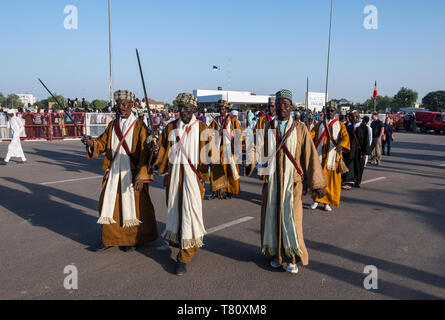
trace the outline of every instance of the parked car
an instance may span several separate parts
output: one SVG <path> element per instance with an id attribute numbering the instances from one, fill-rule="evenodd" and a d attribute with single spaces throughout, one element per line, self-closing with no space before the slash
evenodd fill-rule
<path id="1" fill-rule="evenodd" d="M 430 130 L 432 130 L 436 133 L 441 133 L 439 132 L 444 131 L 445 125 L 445 113 L 435 112 L 430 112 L 425 111 L 421 112 L 416 112 L 416 126 L 419 127 L 421 132 L 424 133 Z"/>

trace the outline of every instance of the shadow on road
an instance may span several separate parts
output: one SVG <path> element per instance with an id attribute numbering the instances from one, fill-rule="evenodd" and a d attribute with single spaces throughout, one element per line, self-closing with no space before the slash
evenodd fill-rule
<path id="1" fill-rule="evenodd" d="M 379 271 L 383 271 L 414 280 L 423 282 L 429 285 L 443 289 L 445 286 L 445 278 L 441 276 L 410 267 L 361 254 L 327 244 L 309 240 L 305 240 L 309 249 L 320 251 L 341 257 L 358 263 L 364 266 L 369 265 L 373 265 L 377 267 Z M 364 278 L 364 274 L 339 267 L 326 264 L 322 262 L 311 261 L 309 265 L 310 269 L 330 276 L 356 286 L 362 286 Z M 379 287 L 376 293 L 398 299 L 444 299 L 420 291 L 379 279 Z"/>
<path id="2" fill-rule="evenodd" d="M 84 245 L 91 246 L 95 246 L 100 239 L 100 227 L 97 223 L 97 218 L 86 213 L 81 210 L 73 208 L 70 204 L 81 206 L 87 209 L 97 208 L 98 202 L 94 200 L 75 194 L 51 187 L 25 182 L 9 177 L 3 177 L 4 180 L 24 187 L 30 191 L 28 192 L 21 191 L 4 185 L 0 185 L 0 194 L 5 195 L 2 201 L 2 206 L 23 219 L 28 221 L 32 226 L 45 228 Z M 50 198 L 55 197 L 70 203 L 62 203 Z"/>

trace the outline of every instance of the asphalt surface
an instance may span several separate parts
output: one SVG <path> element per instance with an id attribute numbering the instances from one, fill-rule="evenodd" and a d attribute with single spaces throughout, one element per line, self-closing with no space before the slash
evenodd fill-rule
<path id="1" fill-rule="evenodd" d="M 245 217 L 243 222 L 215 231 L 205 237 L 205 245 L 188 266 L 188 273 L 181 278 L 174 274 L 177 249 L 171 249 L 160 239 L 129 254 L 116 248 L 100 253 L 94 251 L 100 244 L 100 227 L 97 223 L 97 202 L 100 191 L 101 160 L 87 160 L 80 141 L 50 142 L 24 142 L 23 147 L 29 161 L 26 166 L 13 163 L 0 169 L 0 299 L 261 299 L 445 299 L 445 180 L 445 137 L 431 134 L 396 134 L 392 156 L 384 158 L 381 167 L 369 166 L 365 171 L 363 188 L 343 192 L 341 207 L 330 213 L 309 210 L 310 198 L 304 197 L 304 232 L 310 258 L 309 266 L 301 267 L 298 275 L 272 270 L 260 252 L 259 243 L 261 184 L 257 178 L 241 178 L 242 195 L 231 200 L 204 200 L 204 223 L 209 230 Z M 151 187 L 150 192 L 155 207 L 160 233 L 165 227 L 166 217 L 165 194 L 159 177 Z M 378 268 L 378 290 L 364 289 L 364 268 L 370 265 Z M 65 267 L 73 264 L 78 269 L 78 290 L 64 289 Z M 5 156 L 7 143 L 0 143 L 0 155 Z"/>

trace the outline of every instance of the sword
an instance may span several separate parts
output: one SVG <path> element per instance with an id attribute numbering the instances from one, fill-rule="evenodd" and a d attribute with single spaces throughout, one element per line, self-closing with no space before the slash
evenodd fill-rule
<path id="1" fill-rule="evenodd" d="M 83 130 L 79 127 L 71 116 L 65 109 L 63 105 L 59 101 L 47 87 L 40 78 L 39 81 L 48 92 L 54 99 L 59 106 L 64 112 L 66 115 L 71 121 L 75 126 L 79 132 L 83 132 Z M 83 136 L 81 139 L 81 140 L 84 144 L 84 141 L 91 138 L 90 136 L 84 135 Z"/>
<path id="2" fill-rule="evenodd" d="M 136 52 L 138 63 L 140 73 L 143 87 L 145 99 L 147 107 L 151 130 L 151 135 L 153 139 L 155 138 L 154 133 L 154 131 L 152 119 L 150 109 L 147 93 L 145 84 L 144 77 L 139 56 L 138 49 L 136 49 Z"/>

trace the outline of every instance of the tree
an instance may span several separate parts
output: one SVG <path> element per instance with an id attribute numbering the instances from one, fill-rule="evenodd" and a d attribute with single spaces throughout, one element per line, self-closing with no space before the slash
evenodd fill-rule
<path id="1" fill-rule="evenodd" d="M 402 87 L 397 94 L 393 97 L 395 111 L 399 111 L 401 107 L 402 108 L 408 108 L 413 106 L 417 100 L 418 98 L 418 93 L 415 91 L 405 87 Z"/>
<path id="2" fill-rule="evenodd" d="M 422 100 L 422 104 L 431 111 L 440 111 L 445 110 L 445 91 L 434 91 L 436 92 L 431 92 L 426 95 Z"/>
<path id="3" fill-rule="evenodd" d="M 90 107 L 95 110 L 102 110 L 106 107 L 108 106 L 109 102 L 104 100 L 96 100 L 98 99 L 91 101 Z"/>
<path id="4" fill-rule="evenodd" d="M 52 109 L 58 110 L 62 109 L 60 107 L 56 101 L 51 95 L 47 100 L 47 105 L 43 108 L 47 108 L 49 105 L 49 103 L 53 103 L 52 105 Z M 55 93 L 54 92 L 54 95 L 57 99 L 62 105 L 65 109 L 67 106 L 67 102 L 66 102 L 64 97 Z"/>
<path id="5" fill-rule="evenodd" d="M 19 97 L 20 96 L 18 96 L 14 94 L 9 94 L 6 100 L 7 107 L 10 108 L 15 109 L 24 106 Z"/>
<path id="6" fill-rule="evenodd" d="M 0 107 L 4 107 L 6 102 L 6 99 L 2 93 L 0 93 Z"/>
<path id="7" fill-rule="evenodd" d="M 48 99 L 44 99 L 39 101 L 38 101 L 33 105 L 34 109 L 42 109 L 42 110 L 47 108 L 48 106 Z"/>
<path id="8" fill-rule="evenodd" d="M 179 105 L 175 99 L 173 102 L 173 105 L 171 106 L 171 110 L 178 111 L 179 109 Z"/>
<path id="9" fill-rule="evenodd" d="M 172 110 L 173 106 L 171 104 L 167 103 L 165 103 L 164 108 L 169 111 L 170 110 Z"/>

